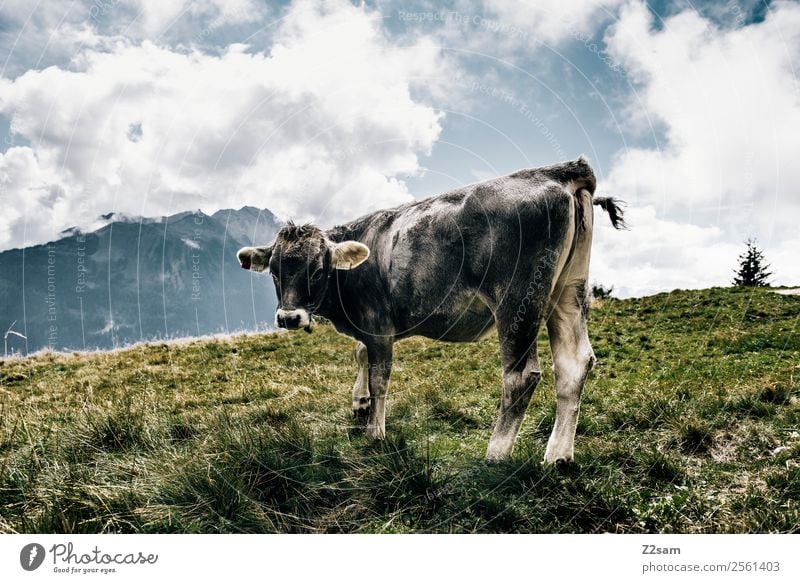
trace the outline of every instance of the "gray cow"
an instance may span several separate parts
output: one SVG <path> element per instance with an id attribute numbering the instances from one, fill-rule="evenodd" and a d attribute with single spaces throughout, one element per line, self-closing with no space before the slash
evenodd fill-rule
<path id="1" fill-rule="evenodd" d="M 582 157 L 575 161 L 522 171 L 386 210 L 381 210 L 325 231 L 311 225 L 285 224 L 271 246 L 242 248 L 237 255 L 243 269 L 271 272 L 279 300 L 275 321 L 280 328 L 310 330 L 312 313 L 328 318 L 338 331 L 357 339 L 356 358 L 359 369 L 353 392 L 353 413 L 366 422 L 366 433 L 373 438 L 385 437 L 385 406 L 395 340 L 416 335 L 453 342 L 475 341 L 497 329 L 503 370 L 503 391 L 498 417 L 488 446 L 487 459 L 500 460 L 510 456 L 528 404 L 542 375 L 537 353 L 537 338 L 542 320 L 547 324 L 553 356 L 557 401 L 556 421 L 546 449 L 545 462 L 560 464 L 572 461 L 581 392 L 595 360 L 587 332 L 587 284 L 593 224 L 593 203 L 607 210 L 615 227 L 624 227 L 621 211 L 613 198 L 593 198 L 597 180 L 588 162 Z"/>

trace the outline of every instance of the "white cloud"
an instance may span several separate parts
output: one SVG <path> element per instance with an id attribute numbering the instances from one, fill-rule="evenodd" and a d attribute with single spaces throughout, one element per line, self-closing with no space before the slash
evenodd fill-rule
<path id="1" fill-rule="evenodd" d="M 640 296 L 676 289 L 700 289 L 731 284 L 738 257 L 745 249 L 744 241 L 733 239 L 721 228 L 716 226 L 700 226 L 679 220 L 674 221 L 661 218 L 653 206 L 631 207 L 625 216 L 633 229 L 621 232 L 613 230 L 603 212 L 596 210 L 590 281 L 614 286 L 614 295 L 618 297 Z M 790 238 L 765 245 L 762 240 L 758 242 L 773 275 L 769 282 L 774 285 L 797 285 L 800 281 L 800 267 L 797 260 L 800 255 L 800 239 Z"/>
<path id="2" fill-rule="evenodd" d="M 412 35 L 421 30 L 430 31 L 442 45 L 456 50 L 454 56 L 474 66 L 486 58 L 486 69 L 480 72 L 480 76 L 492 75 L 498 59 L 509 64 L 524 66 L 526 61 L 545 45 L 558 52 L 569 42 L 589 42 L 602 23 L 613 19 L 622 0 L 535 0 L 456 0 L 446 5 L 428 0 L 413 2 L 397 2 L 393 0 L 379 0 L 383 5 L 387 18 L 396 17 Z M 540 76 L 550 64 L 546 57 L 550 50 L 536 56 L 536 71 Z"/>
<path id="3" fill-rule="evenodd" d="M 611 54 L 622 63 L 637 86 L 637 95 L 630 106 L 635 120 L 666 126 L 666 142 L 660 150 L 636 148 L 621 152 L 608 179 L 609 188 L 667 212 L 689 214 L 695 206 L 699 210 L 756 204 L 759 208 L 752 218 L 759 222 L 762 232 L 786 220 L 785 205 L 799 202 L 795 187 L 800 181 L 800 166 L 796 162 L 796 152 L 800 151 L 800 101 L 794 64 L 800 56 L 800 4 L 780 2 L 773 4 L 764 22 L 730 30 L 722 30 L 693 12 L 683 12 L 667 20 L 662 31 L 652 31 L 652 18 L 644 4 L 630 4 L 606 37 Z"/>
<path id="4" fill-rule="evenodd" d="M 773 276 L 770 281 L 776 285 L 792 285 L 797 286 L 800 282 L 800 260 L 800 238 L 795 237 L 783 240 L 774 245 L 773 249 L 766 249 L 765 256 Z M 740 246 L 739 252 L 744 247 Z"/>
<path id="5" fill-rule="evenodd" d="M 569 40 L 589 38 L 594 32 L 600 22 L 614 16 L 615 9 L 623 0 L 538 0 L 534 2 L 522 0 L 485 0 L 484 4 L 488 11 L 493 14 L 502 22 L 514 25 L 515 29 L 523 33 L 516 35 L 521 38 L 524 34 L 529 40 L 534 40 L 553 45 Z M 514 37 L 513 31 L 506 29 Z"/>
<path id="6" fill-rule="evenodd" d="M 138 17 L 139 25 L 148 36 L 154 36 L 162 34 L 168 26 L 172 24 L 183 15 L 188 8 L 185 0 L 129 0 L 126 2 L 139 12 Z"/>
<path id="7" fill-rule="evenodd" d="M 722 229 L 714 226 L 703 227 L 683 222 L 662 219 L 652 206 L 629 208 L 626 218 L 633 228 L 629 231 L 618 232 L 612 229 L 604 213 L 598 210 L 596 215 L 590 279 L 615 288 L 614 294 L 619 297 L 646 295 L 672 289 L 696 289 L 729 284 L 741 245 L 724 241 Z"/>
<path id="8" fill-rule="evenodd" d="M 30 68 L 40 69 L 53 65 L 68 67 L 72 58 L 87 48 L 106 49 L 116 40 L 148 40 L 162 46 L 215 45 L 216 37 L 234 29 L 245 37 L 260 30 L 271 30 L 267 19 L 276 17 L 268 5 L 257 0 L 48 0 L 44 2 L 31 2 L 27 0 L 6 0 L 0 4 L 0 60 L 0 75 L 12 78 Z"/>
<path id="9" fill-rule="evenodd" d="M 127 33 L 137 33 L 145 38 L 153 39 L 159 37 L 174 38 L 176 32 L 190 33 L 184 37 L 191 39 L 193 30 L 195 36 L 210 27 L 215 28 L 228 25 L 245 24 L 262 20 L 268 11 L 267 5 L 251 0 L 123 0 L 132 10 L 133 19 Z"/>
<path id="10" fill-rule="evenodd" d="M 61 64 L 68 63 L 70 56 L 83 47 L 97 47 L 102 41 L 93 28 L 88 4 L 71 0 L 48 0 L 48 2 L 30 2 L 26 0 L 6 0 L 0 4 L 0 76 L 11 77 L 21 73 L 31 67 L 43 68 L 57 62 Z"/>
<path id="11" fill-rule="evenodd" d="M 188 238 L 183 238 L 182 241 L 185 245 L 192 249 L 200 249 L 201 245 L 196 241 Z"/>
<path id="12" fill-rule="evenodd" d="M 252 53 L 243 45 L 231 45 L 221 56 L 118 40 L 103 51 L 85 49 L 76 55 L 69 70 L 58 67 L 29 71 L 14 80 L 0 79 L 0 113 L 10 117 L 12 130 L 31 144 L 13 148 L 0 157 L 4 207 L 21 210 L 0 217 L 0 249 L 45 241 L 66 227 L 89 224 L 98 214 L 110 211 L 136 215 L 157 215 L 198 207 L 208 211 L 246 204 L 269 208 L 280 215 L 329 224 L 378 208 L 412 199 L 399 177 L 419 171 L 418 155 L 428 153 L 439 135 L 441 116 L 432 108 L 411 98 L 411 90 L 437 76 L 441 63 L 438 49 L 423 39 L 414 46 L 395 48 L 383 35 L 379 15 L 341 0 L 325 2 L 295 2 L 278 29 L 269 54 Z"/>
<path id="13" fill-rule="evenodd" d="M 57 217 L 65 211 L 66 193 L 58 176 L 48 172 L 40 166 L 33 150 L 27 147 L 12 147 L 4 153 L 0 153 L 0 199 L 3 205 L 3 213 L 0 217 L 0 250 L 12 247 L 21 247 L 24 240 L 41 242 L 50 238 L 64 227 L 60 225 Z"/>
<path id="14" fill-rule="evenodd" d="M 607 278 L 607 283 L 622 281 L 630 294 L 682 287 L 701 287 L 727 284 L 744 238 L 757 235 L 769 260 L 773 260 L 776 283 L 800 283 L 800 262 L 788 259 L 797 249 L 796 232 L 800 206 L 797 188 L 800 178 L 797 154 L 800 149 L 800 96 L 795 68 L 800 52 L 800 3 L 774 2 L 763 22 L 723 30 L 694 12 L 686 11 L 665 20 L 661 30 L 655 30 L 652 16 L 644 3 L 629 3 L 606 36 L 609 52 L 624 67 L 635 88 L 627 118 L 637 123 L 641 132 L 663 127 L 665 140 L 660 149 L 632 148 L 618 154 L 602 189 L 643 208 L 631 209 L 633 232 L 615 235 L 616 246 L 601 236 L 600 251 L 595 254 L 598 277 Z M 624 265 L 623 273 L 611 271 L 613 266 Z"/>

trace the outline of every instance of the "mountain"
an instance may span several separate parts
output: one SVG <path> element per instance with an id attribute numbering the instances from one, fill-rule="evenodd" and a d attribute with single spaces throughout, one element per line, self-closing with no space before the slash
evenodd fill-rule
<path id="1" fill-rule="evenodd" d="M 116 215 L 105 216 L 110 223 L 91 233 L 69 228 L 58 241 L 23 249 L 14 249 L 0 253 L 0 328 L 4 331 L 16 320 L 15 330 L 27 336 L 27 342 L 13 335 L 8 338 L 9 352 L 31 352 L 47 347 L 57 350 L 113 348 L 138 341 L 271 328 L 276 304 L 272 283 L 239 267 L 234 253 L 242 246 L 272 241 L 280 223 L 270 211 L 246 207 L 238 210 L 221 210 L 209 216 L 201 212 L 183 212 L 168 217 L 137 219 Z"/>

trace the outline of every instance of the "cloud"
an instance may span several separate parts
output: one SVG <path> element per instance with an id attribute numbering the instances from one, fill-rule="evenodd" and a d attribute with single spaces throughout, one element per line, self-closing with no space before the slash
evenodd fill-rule
<path id="1" fill-rule="evenodd" d="M 201 245 L 198 242 L 188 238 L 184 238 L 183 237 L 182 242 L 190 248 L 193 249 L 201 249 Z"/>
<path id="2" fill-rule="evenodd" d="M 602 189 L 631 202 L 633 232 L 620 235 L 628 242 L 619 248 L 602 242 L 598 271 L 610 283 L 623 280 L 630 293 L 685 287 L 727 284 L 744 238 L 757 235 L 769 259 L 774 259 L 775 283 L 800 283 L 800 263 L 786 260 L 797 247 L 796 234 L 800 205 L 797 189 L 800 177 L 797 153 L 800 149 L 800 95 L 795 67 L 800 53 L 800 3 L 774 2 L 763 21 L 734 28 L 722 28 L 695 12 L 685 11 L 666 19 L 658 30 L 647 6 L 633 1 L 622 10 L 618 22 L 605 33 L 610 55 L 622 65 L 633 85 L 627 115 L 634 133 L 664 137 L 659 148 L 634 147 L 618 153 Z M 612 274 L 613 264 L 626 266 L 623 273 Z"/>
<path id="3" fill-rule="evenodd" d="M 64 228 L 90 223 L 97 215 L 110 211 L 147 216 L 198 208 L 208 211 L 246 204 L 269 208 L 281 216 L 330 224 L 375 209 L 412 199 L 400 177 L 419 172 L 419 156 L 429 153 L 441 130 L 441 114 L 412 95 L 424 94 L 431 79 L 445 79 L 438 49 L 423 38 L 413 46 L 396 47 L 384 36 L 379 15 L 341 0 L 325 2 L 295 2 L 285 14 L 268 53 L 256 52 L 243 45 L 232 45 L 216 56 L 191 48 L 176 48 L 116 39 L 103 50 L 83 49 L 72 58 L 70 69 L 54 66 L 41 70 L 30 70 L 13 80 L 0 79 L 0 113 L 10 118 L 12 135 L 31 143 L 9 149 L 0 159 L 4 206 L 22 210 L 0 216 L 0 249 L 46 241 Z"/>
<path id="4" fill-rule="evenodd" d="M 666 20 L 661 31 L 654 31 L 652 18 L 646 6 L 635 2 L 622 11 L 619 22 L 606 34 L 610 53 L 625 67 L 637 90 L 630 106 L 633 120 L 664 127 L 666 140 L 660 149 L 634 148 L 621 152 L 608 179 L 609 187 L 668 213 L 712 212 L 737 207 L 758 222 L 762 231 L 786 223 L 785 205 L 798 203 L 795 186 L 800 180 L 800 167 L 796 163 L 796 152 L 800 150 L 800 96 L 794 64 L 800 54 L 800 3 L 775 2 L 763 22 L 725 31 L 693 12 L 683 12 Z"/>
<path id="5" fill-rule="evenodd" d="M 83 47 L 98 47 L 102 42 L 102 38 L 97 35 L 92 25 L 93 21 L 90 17 L 88 3 L 75 2 L 71 0 L 48 0 L 48 2 L 29 2 L 25 0 L 8 0 L 0 4 L 0 55 L 4 55 L 0 63 L 0 76 L 13 77 L 32 67 L 41 68 L 54 64 L 68 64 L 70 56 Z"/>
<path id="6" fill-rule="evenodd" d="M 514 30 L 521 32 L 517 36 L 525 35 L 531 39 L 551 45 L 556 45 L 566 40 L 589 38 L 594 32 L 602 21 L 614 16 L 615 9 L 622 0 L 574 0 L 567 2 L 560 0 L 538 0 L 534 2 L 519 0 L 485 0 L 484 4 L 488 12 L 504 23 L 514 24 Z"/>
<path id="7" fill-rule="evenodd" d="M 639 296 L 675 289 L 698 289 L 729 284 L 732 277 L 732 270 L 742 246 L 724 240 L 722 230 L 715 226 L 699 226 L 684 222 L 661 219 L 653 206 L 629 208 L 626 219 L 633 226 L 630 231 L 616 231 L 611 228 L 606 216 L 600 210 L 596 213 L 590 279 L 614 287 L 614 294 L 619 297 Z"/>
<path id="8" fill-rule="evenodd" d="M 455 50 L 454 56 L 474 67 L 486 59 L 479 76 L 491 75 L 498 61 L 523 66 L 528 59 L 535 58 L 537 74 L 542 74 L 544 68 L 552 65 L 547 57 L 550 52 L 562 50 L 567 43 L 576 41 L 587 43 L 596 33 L 601 24 L 614 18 L 617 8 L 624 0 L 574 0 L 567 2 L 556 0 L 538 0 L 534 2 L 522 0 L 455 0 L 445 5 L 427 0 L 415 0 L 399 2 L 395 0 L 380 0 L 386 19 L 395 19 L 401 24 L 400 30 L 414 34 L 422 30 L 435 37 L 444 46 Z M 542 50 L 544 44 L 549 50 Z"/>
<path id="9" fill-rule="evenodd" d="M 204 46 L 215 49 L 222 37 L 231 32 L 255 42 L 255 37 L 271 31 L 270 21 L 277 20 L 276 15 L 267 4 L 252 0 L 51 0 L 45 2 L 30 2 L 26 0 L 6 0 L 0 4 L 0 51 L 4 58 L 0 63 L 0 75 L 13 78 L 29 69 L 42 69 L 52 65 L 69 68 L 73 57 L 88 48 L 107 50 L 118 40 L 140 41 L 147 40 L 161 46 Z"/>
<path id="10" fill-rule="evenodd" d="M 151 39 L 190 41 L 197 42 L 212 29 L 258 22 L 262 22 L 269 12 L 268 5 L 252 0 L 117 0 L 122 5 L 129 9 L 125 16 L 129 21 L 125 34 Z"/>
<path id="11" fill-rule="evenodd" d="M 723 228 L 715 226 L 699 226 L 685 221 L 660 218 L 658 210 L 651 206 L 629 208 L 625 217 L 632 226 L 631 231 L 614 231 L 604 214 L 596 210 L 590 281 L 614 286 L 614 295 L 618 297 L 642 296 L 677 289 L 700 289 L 717 286 L 730 286 L 739 255 L 745 250 L 744 241 L 732 239 Z M 774 285 L 798 285 L 800 278 L 797 259 L 800 254 L 800 239 L 794 237 L 764 245 L 763 241 L 758 242 L 773 275 L 769 282 Z"/>

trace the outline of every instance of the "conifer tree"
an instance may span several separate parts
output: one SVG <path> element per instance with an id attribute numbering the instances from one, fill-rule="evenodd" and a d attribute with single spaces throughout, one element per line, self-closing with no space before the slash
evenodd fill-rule
<path id="1" fill-rule="evenodd" d="M 768 285 L 768 280 L 772 273 L 767 269 L 771 266 L 765 263 L 765 259 L 762 251 L 758 248 L 757 241 L 752 238 L 748 238 L 746 242 L 746 249 L 739 257 L 739 265 L 735 272 L 735 276 L 732 283 L 736 286 L 749 287 L 764 287 Z"/>

